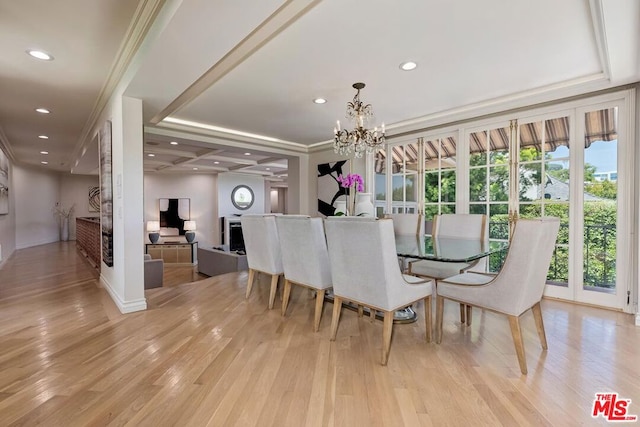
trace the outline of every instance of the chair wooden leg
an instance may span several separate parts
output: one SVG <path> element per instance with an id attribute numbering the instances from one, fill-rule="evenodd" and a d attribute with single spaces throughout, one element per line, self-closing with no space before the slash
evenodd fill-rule
<path id="1" fill-rule="evenodd" d="M 271 280 L 270 292 L 268 308 L 271 309 L 273 308 L 275 300 L 279 278 L 280 276 L 276 274 L 273 274 Z"/>
<path id="2" fill-rule="evenodd" d="M 248 281 L 247 285 L 246 294 L 246 298 L 249 298 L 252 288 L 254 279 L 256 274 L 255 270 L 251 269 L 249 269 Z"/>
<path id="3" fill-rule="evenodd" d="M 461 324 L 465 324 L 466 319 L 465 316 L 465 305 L 461 303 L 460 304 L 460 320 Z"/>
<path id="4" fill-rule="evenodd" d="M 425 319 L 426 339 L 428 343 L 432 341 L 432 300 L 431 296 L 427 296 L 424 300 L 425 310 Z"/>
<path id="5" fill-rule="evenodd" d="M 532 307 L 532 310 L 538 334 L 540 339 L 541 345 L 544 350 L 547 350 L 548 348 L 542 315 L 540 301 Z"/>
<path id="6" fill-rule="evenodd" d="M 285 279 L 284 286 L 284 292 L 282 301 L 282 305 L 281 316 L 285 316 L 289 301 L 290 297 L 291 287 L 291 283 L 289 280 Z"/>
<path id="7" fill-rule="evenodd" d="M 320 324 L 323 309 L 323 305 L 325 294 L 325 290 L 323 289 L 317 291 L 316 294 L 315 310 L 314 319 L 314 332 L 318 332 Z"/>
<path id="8" fill-rule="evenodd" d="M 377 312 L 378 311 L 373 308 L 369 307 L 370 322 L 373 323 L 375 320 L 376 314 Z"/>
<path id="9" fill-rule="evenodd" d="M 394 311 L 384 311 L 383 334 L 382 357 L 382 365 L 387 365 L 388 360 L 392 334 L 393 325 L 393 321 Z"/>
<path id="10" fill-rule="evenodd" d="M 364 307 L 362 305 L 358 305 L 358 317 L 363 317 L 364 311 Z"/>
<path id="11" fill-rule="evenodd" d="M 341 313 L 342 303 L 342 299 L 334 295 L 334 303 L 332 321 L 331 325 L 331 329 L 330 340 L 335 341 L 337 333 L 338 325 Z"/>
<path id="12" fill-rule="evenodd" d="M 518 316 L 508 316 L 512 335 L 518 359 L 520 367 L 522 374 L 527 375 L 527 370 L 524 345 L 522 337 L 520 325 Z"/>
<path id="13" fill-rule="evenodd" d="M 443 330 L 443 318 L 444 298 L 441 296 L 436 296 L 436 343 L 440 344 L 441 342 Z"/>
<path id="14" fill-rule="evenodd" d="M 466 313 L 466 322 L 467 326 L 470 326 L 472 322 L 472 306 L 470 305 L 465 305 Z"/>

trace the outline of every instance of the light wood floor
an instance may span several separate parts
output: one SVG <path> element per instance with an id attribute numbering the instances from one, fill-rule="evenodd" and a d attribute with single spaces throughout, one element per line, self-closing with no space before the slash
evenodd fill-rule
<path id="1" fill-rule="evenodd" d="M 92 268 L 76 254 L 74 242 L 64 242 L 17 251 L 0 271 L 0 425 L 98 426 L 103 425 L 156 426 L 305 426 L 556 425 L 560 426 L 604 424 L 590 417 L 595 392 L 608 391 L 633 400 L 629 411 L 640 416 L 640 328 L 633 326 L 632 316 L 552 301 L 542 302 L 549 347 L 547 353 L 541 350 L 531 314 L 522 319 L 529 373 L 521 377 L 506 318 L 475 309 L 472 327 L 462 327 L 458 321 L 458 305 L 447 302 L 442 345 L 424 343 L 424 322 L 395 326 L 388 367 L 379 365 L 383 324 L 344 310 L 336 342 L 329 342 L 331 305 L 326 303 L 319 333 L 312 333 L 313 303 L 308 291 L 294 287 L 287 317 L 280 317 L 280 309 L 267 310 L 268 278 L 262 277 L 248 300 L 244 298 L 247 273 L 235 273 L 194 282 L 147 291 L 149 310 L 122 316 L 98 284 Z"/>

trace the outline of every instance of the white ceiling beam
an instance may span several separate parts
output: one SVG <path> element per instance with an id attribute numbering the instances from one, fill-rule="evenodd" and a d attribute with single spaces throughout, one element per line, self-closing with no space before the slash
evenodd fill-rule
<path id="1" fill-rule="evenodd" d="M 286 0 L 284 4 L 258 26 L 254 30 L 192 84 L 166 107 L 151 119 L 151 123 L 157 124 L 195 99 L 210 87 L 230 72 L 284 30 L 318 4 L 322 0 Z"/>

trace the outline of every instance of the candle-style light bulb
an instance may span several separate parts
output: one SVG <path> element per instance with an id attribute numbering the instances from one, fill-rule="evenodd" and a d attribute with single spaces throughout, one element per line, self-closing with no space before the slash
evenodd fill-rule
<path id="1" fill-rule="evenodd" d="M 381 125 L 381 130 L 382 134 L 385 134 L 385 126 L 384 121 Z"/>
<path id="2" fill-rule="evenodd" d="M 337 131 L 340 131 L 340 122 L 341 121 L 337 120 Z"/>

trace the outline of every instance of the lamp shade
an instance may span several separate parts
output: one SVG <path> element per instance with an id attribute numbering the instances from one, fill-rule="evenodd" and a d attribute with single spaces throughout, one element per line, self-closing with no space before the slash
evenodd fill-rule
<path id="1" fill-rule="evenodd" d="M 147 221 L 147 231 L 150 232 L 156 232 L 160 230 L 160 226 L 159 221 Z"/>
<path id="2" fill-rule="evenodd" d="M 191 220 L 184 222 L 184 230 L 189 231 L 197 230 L 196 229 L 196 222 Z"/>

